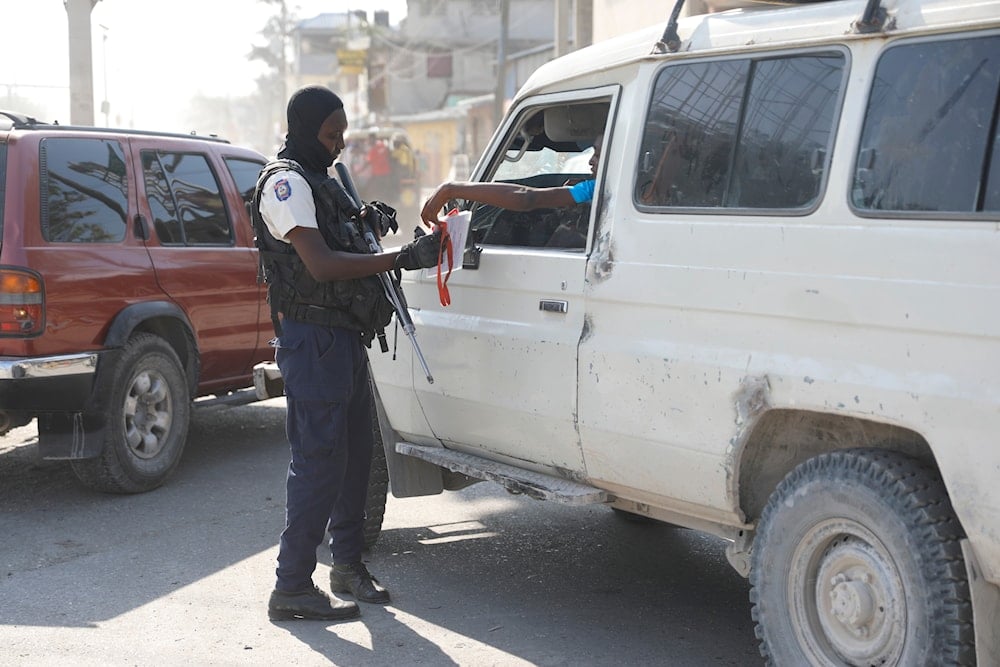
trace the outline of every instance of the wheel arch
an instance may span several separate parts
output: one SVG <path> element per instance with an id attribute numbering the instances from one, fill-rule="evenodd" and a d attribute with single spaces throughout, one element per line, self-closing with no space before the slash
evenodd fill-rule
<path id="1" fill-rule="evenodd" d="M 759 415 L 748 434 L 740 453 L 735 477 L 739 507 L 747 522 L 757 522 L 769 498 L 783 478 L 794 468 L 805 461 L 826 452 L 857 448 L 875 448 L 900 452 L 921 460 L 937 469 L 937 464 L 927 440 L 916 431 L 896 425 L 844 415 L 776 408 L 768 410 Z"/>
<path id="2" fill-rule="evenodd" d="M 200 358 L 192 325 L 184 312 L 174 303 L 167 301 L 150 301 L 131 305 L 119 312 L 109 327 L 105 341 L 105 345 L 110 348 L 122 348 L 134 333 L 141 332 L 153 334 L 165 340 L 173 349 L 178 356 L 184 369 L 188 385 L 189 395 L 195 398 L 200 374 Z"/>

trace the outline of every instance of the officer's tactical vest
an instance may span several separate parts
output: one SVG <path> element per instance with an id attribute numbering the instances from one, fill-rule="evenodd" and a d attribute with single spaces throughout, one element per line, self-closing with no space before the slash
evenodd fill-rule
<path id="1" fill-rule="evenodd" d="M 292 170 L 302 175 L 310 185 L 315 202 L 319 229 L 328 246 L 334 250 L 366 254 L 370 251 L 359 230 L 357 220 L 358 208 L 336 180 L 320 173 L 309 172 L 292 160 L 278 159 L 267 164 L 260 174 L 249 208 L 255 234 L 255 243 L 259 252 L 259 280 L 266 282 L 273 324 L 277 335 L 281 334 L 278 313 L 291 320 L 328 326 L 342 327 L 359 331 L 366 346 L 370 346 L 373 337 L 381 332 L 391 319 L 393 308 L 376 276 L 354 279 L 318 282 L 311 275 L 291 244 L 276 240 L 270 233 L 259 209 L 263 187 L 268 178 L 279 171 Z"/>

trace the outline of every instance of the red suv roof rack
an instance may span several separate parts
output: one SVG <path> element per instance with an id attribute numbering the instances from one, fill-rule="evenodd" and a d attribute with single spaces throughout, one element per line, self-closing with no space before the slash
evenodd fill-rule
<path id="1" fill-rule="evenodd" d="M 83 131 L 164 137 L 175 137 L 188 139 L 192 138 L 222 143 L 231 143 L 227 140 L 216 135 L 199 135 L 193 132 L 187 134 L 163 131 L 141 130 L 126 128 L 113 128 L 73 125 L 62 125 L 58 123 L 46 123 L 28 115 L 6 110 L 0 110 L 0 123 L 2 123 L 4 117 L 10 121 L 11 125 L 5 128 L 0 124 L 0 129 L 11 129 L 24 130 L 39 129 L 52 130 Z"/>

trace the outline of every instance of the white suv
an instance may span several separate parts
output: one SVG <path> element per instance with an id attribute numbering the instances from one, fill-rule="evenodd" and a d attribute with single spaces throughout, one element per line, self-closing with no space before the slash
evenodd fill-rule
<path id="1" fill-rule="evenodd" d="M 434 273 L 409 274 L 405 288 L 432 384 L 409 348 L 372 358 L 392 491 L 397 497 L 436 493 L 468 478 L 493 480 L 537 498 L 599 504 L 726 537 L 733 566 L 749 578 L 762 654 L 777 665 L 974 664 L 1000 664 L 1000 396 L 1000 0 L 846 0 L 795 7 L 740 10 L 692 18 L 595 45 L 542 66 L 523 87 L 474 171 L 473 180 L 555 185 L 587 176 L 584 156 L 598 133 L 605 138 L 593 207 L 521 214 L 475 205 L 464 268 L 450 276 L 451 306 L 440 306 Z"/>

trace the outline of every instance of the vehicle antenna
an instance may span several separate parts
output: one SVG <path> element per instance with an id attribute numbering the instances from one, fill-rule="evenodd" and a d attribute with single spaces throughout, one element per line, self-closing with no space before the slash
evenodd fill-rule
<path id="1" fill-rule="evenodd" d="M 680 47 L 681 41 L 677 32 L 677 28 L 679 16 L 684 4 L 684 0 L 676 0 L 667 25 L 661 38 L 654 46 L 654 53 L 676 52 Z"/>

